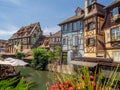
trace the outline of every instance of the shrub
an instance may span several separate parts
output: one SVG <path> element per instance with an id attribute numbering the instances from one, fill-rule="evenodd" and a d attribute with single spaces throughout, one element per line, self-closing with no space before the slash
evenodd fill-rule
<path id="1" fill-rule="evenodd" d="M 38 70 L 45 70 L 46 67 L 48 63 L 48 59 L 49 57 L 48 53 L 45 49 L 39 48 L 37 48 L 33 50 L 33 55 L 34 59 L 32 60 L 31 65 L 32 67 Z"/>
<path id="2" fill-rule="evenodd" d="M 60 51 L 61 53 L 61 48 L 62 47 L 58 46 L 54 49 L 56 50 L 51 51 L 50 49 L 49 54 L 49 59 L 50 63 L 52 61 L 57 61 L 57 63 L 60 59 L 61 55 Z"/>
<path id="3" fill-rule="evenodd" d="M 25 56 L 25 54 L 21 52 L 17 52 L 16 54 L 16 58 L 21 59 L 23 59 Z"/>
<path id="4" fill-rule="evenodd" d="M 19 81 L 17 78 L 13 78 L 5 80 L 1 80 L 0 83 L 0 90 L 29 90 L 29 88 L 33 86 L 33 83 L 29 83 L 25 82 L 24 78 L 22 76 L 22 79 L 21 77 Z M 15 85 L 16 84 L 18 85 Z"/>

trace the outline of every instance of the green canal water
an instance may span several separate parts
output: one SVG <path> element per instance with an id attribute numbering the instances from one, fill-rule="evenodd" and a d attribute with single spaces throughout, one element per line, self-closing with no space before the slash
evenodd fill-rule
<path id="1" fill-rule="evenodd" d="M 51 78 L 53 75 L 54 74 L 48 71 L 38 71 L 33 69 L 29 67 L 16 67 L 16 71 L 20 71 L 23 76 L 24 76 L 26 81 L 36 82 L 35 83 L 36 85 L 29 90 L 47 90 L 46 87 L 46 82 L 51 82 L 52 79 Z"/>

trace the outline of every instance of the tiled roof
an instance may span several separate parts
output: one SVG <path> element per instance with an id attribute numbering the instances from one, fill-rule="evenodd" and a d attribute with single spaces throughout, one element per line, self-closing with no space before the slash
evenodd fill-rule
<path id="1" fill-rule="evenodd" d="M 110 7 L 116 4 L 120 4 L 120 0 L 114 0 L 114 2 L 113 2 L 109 5 L 105 7 L 105 9 Z"/>
<path id="2" fill-rule="evenodd" d="M 60 25 L 73 21 L 80 19 L 84 17 L 84 14 L 81 14 L 83 15 L 77 16 L 75 15 L 67 19 L 59 24 Z"/>
<path id="3" fill-rule="evenodd" d="M 59 30 L 59 31 L 52 35 L 51 34 L 51 38 L 49 44 L 52 45 L 60 45 L 61 43 L 61 41 L 57 42 L 52 40 L 52 38 L 60 38 L 61 40 L 60 36 L 61 38 L 61 30 Z"/>
<path id="4" fill-rule="evenodd" d="M 39 25 L 39 21 L 38 23 L 34 23 L 24 27 L 22 27 L 15 33 L 13 35 L 10 39 L 20 38 L 25 37 L 29 37 L 36 26 Z"/>
<path id="5" fill-rule="evenodd" d="M 0 46 L 4 46 L 6 44 L 7 40 L 0 40 Z"/>
<path id="6" fill-rule="evenodd" d="M 60 30 L 54 34 L 53 33 L 51 37 L 61 37 L 61 30 Z"/>
<path id="7" fill-rule="evenodd" d="M 49 48 L 49 46 L 50 36 L 44 36 L 41 41 L 42 42 L 39 47 L 45 48 Z"/>
<path id="8" fill-rule="evenodd" d="M 0 39 L 0 43 L 4 43 L 8 41 L 6 40 L 4 40 Z"/>

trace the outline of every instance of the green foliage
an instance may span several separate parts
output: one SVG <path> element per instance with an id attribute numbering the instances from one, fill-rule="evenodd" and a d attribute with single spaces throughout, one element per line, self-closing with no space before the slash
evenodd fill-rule
<path id="1" fill-rule="evenodd" d="M 59 61 L 61 56 L 61 47 L 59 46 L 57 46 L 55 50 L 51 51 L 49 51 L 49 60 L 52 61 Z"/>
<path id="2" fill-rule="evenodd" d="M 29 83 L 25 82 L 23 77 L 21 78 L 19 79 L 21 80 L 19 80 L 15 78 L 13 78 L 5 80 L 1 80 L 0 83 L 0 90 L 30 90 L 28 89 L 34 85 L 31 83 Z M 15 85 L 16 84 L 18 85 Z"/>
<path id="3" fill-rule="evenodd" d="M 59 46 L 57 46 L 55 52 L 55 56 L 56 60 L 60 60 L 61 54 L 61 47 Z"/>
<path id="4" fill-rule="evenodd" d="M 49 61 L 54 61 L 55 59 L 55 52 L 50 50 L 48 53 L 49 55 Z"/>
<path id="5" fill-rule="evenodd" d="M 45 49 L 39 48 L 37 48 L 33 50 L 33 55 L 34 59 L 32 60 L 31 65 L 32 67 L 38 70 L 45 70 L 46 67 L 48 63 L 48 59 L 49 57 L 48 53 Z"/>
<path id="6" fill-rule="evenodd" d="M 2 55 L 0 53 L 0 59 L 2 59 Z"/>
<path id="7" fill-rule="evenodd" d="M 21 52 L 17 52 L 16 54 L 16 58 L 21 59 L 23 59 L 25 56 L 25 54 Z"/>

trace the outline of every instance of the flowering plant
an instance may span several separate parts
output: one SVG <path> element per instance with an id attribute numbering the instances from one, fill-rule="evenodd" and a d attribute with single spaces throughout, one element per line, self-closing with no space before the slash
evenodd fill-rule
<path id="1" fill-rule="evenodd" d="M 55 80 L 53 84 L 47 89 L 50 90 L 116 90 L 117 85 L 118 81 L 119 80 L 115 79 L 116 77 L 116 73 L 118 68 L 110 75 L 110 79 L 105 79 L 103 74 L 100 71 L 97 75 L 95 71 L 94 75 L 90 75 L 89 73 L 89 69 L 87 67 L 83 67 L 81 71 L 80 69 L 80 72 L 74 75 L 63 74 L 55 72 Z M 120 77 L 120 74 L 119 75 Z"/>

